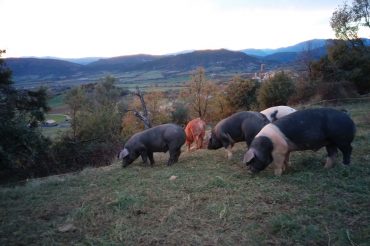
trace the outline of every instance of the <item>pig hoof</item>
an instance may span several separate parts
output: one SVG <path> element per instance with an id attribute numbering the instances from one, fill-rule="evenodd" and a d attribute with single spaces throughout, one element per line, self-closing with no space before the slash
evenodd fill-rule
<path id="1" fill-rule="evenodd" d="M 333 167 L 333 162 L 329 157 L 326 161 L 324 168 L 329 169 Z"/>
<path id="2" fill-rule="evenodd" d="M 274 172 L 275 176 L 281 176 L 283 171 L 282 169 L 275 169 Z"/>

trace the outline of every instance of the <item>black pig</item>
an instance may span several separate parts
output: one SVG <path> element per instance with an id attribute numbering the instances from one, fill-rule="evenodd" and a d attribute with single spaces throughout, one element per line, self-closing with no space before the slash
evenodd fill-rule
<path id="1" fill-rule="evenodd" d="M 181 147 L 185 142 L 185 133 L 182 127 L 174 124 L 164 124 L 143 131 L 135 134 L 125 143 L 124 149 L 120 153 L 118 158 L 123 159 L 122 164 L 123 168 L 127 166 L 137 159 L 140 155 L 142 158 L 144 163 L 147 163 L 147 159 L 148 157 L 152 166 L 155 162 L 153 156 L 153 152 L 165 152 L 169 151 L 170 156 L 167 165 L 169 166 L 177 162 L 179 157 L 181 153 Z"/>
<path id="2" fill-rule="evenodd" d="M 350 158 L 352 150 L 351 144 L 355 135 L 355 125 L 351 118 L 344 112 L 329 108 L 318 108 L 316 109 L 308 109 L 295 112 L 288 115 L 272 123 L 265 126 L 256 136 L 249 149 L 244 156 L 243 162 L 247 165 L 252 172 L 258 172 L 266 168 L 269 164 L 273 163 L 275 175 L 280 175 L 287 167 L 289 163 L 289 155 L 291 151 L 308 150 L 312 150 L 316 151 L 325 146 L 328 154 L 325 167 L 330 169 L 333 165 L 339 148 L 343 155 L 343 162 L 346 166 L 350 164 Z"/>
<path id="3" fill-rule="evenodd" d="M 208 149 L 218 149 L 223 147 L 227 150 L 228 159 L 231 159 L 232 155 L 231 149 L 236 142 L 245 141 L 248 147 L 255 136 L 269 121 L 264 115 L 258 112 L 247 111 L 243 111 L 234 114 L 218 122 L 212 131 L 208 144 Z"/>

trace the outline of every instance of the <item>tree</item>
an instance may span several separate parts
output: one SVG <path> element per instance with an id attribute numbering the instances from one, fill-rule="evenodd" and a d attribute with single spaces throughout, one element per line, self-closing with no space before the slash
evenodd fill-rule
<path id="1" fill-rule="evenodd" d="M 44 113 L 48 111 L 46 89 L 42 88 L 34 91 L 26 90 L 16 90 L 13 86 L 13 82 L 11 79 L 11 72 L 2 59 L 0 59 L 0 113 L 1 117 L 0 124 L 0 174 L 6 173 L 7 178 L 17 175 L 22 178 L 37 175 L 44 175 L 48 173 L 49 166 L 52 165 L 49 154 L 50 141 L 41 134 L 36 127 L 38 122 L 44 120 Z M 0 57 L 6 51 L 0 50 Z"/>
<path id="2" fill-rule="evenodd" d="M 260 85 L 257 81 L 244 79 L 238 76 L 236 76 L 226 88 L 226 93 L 227 97 L 226 97 L 231 107 L 232 107 L 236 110 L 241 108 L 249 110 L 255 107 L 257 103 L 257 99 L 256 97 L 257 91 Z"/>
<path id="3" fill-rule="evenodd" d="M 145 130 L 146 129 L 148 129 L 152 127 L 152 122 L 149 115 L 145 101 L 144 96 L 140 90 L 139 87 L 136 87 L 136 92 L 131 93 L 139 98 L 142 109 L 142 111 L 140 111 L 136 110 L 137 107 L 132 108 L 130 109 L 125 110 L 134 112 L 134 115 L 144 123 Z"/>
<path id="4" fill-rule="evenodd" d="M 58 163 L 59 172 L 78 170 L 86 166 L 97 166 L 108 165 L 115 157 L 122 144 L 121 129 L 121 120 L 123 115 L 123 111 L 121 105 L 121 97 L 122 93 L 121 89 L 115 86 L 116 79 L 110 76 L 102 79 L 96 84 L 84 85 L 77 88 L 73 88 L 65 97 L 66 103 L 71 107 L 72 130 L 61 136 L 59 140 L 53 146 L 54 157 Z"/>
<path id="5" fill-rule="evenodd" d="M 156 90 L 151 90 L 150 92 L 146 93 L 144 97 L 146 102 L 150 117 L 153 124 L 157 125 L 165 123 L 168 123 L 170 120 L 170 110 L 171 106 L 165 98 L 166 98 L 166 96 L 164 92 Z"/>
<path id="6" fill-rule="evenodd" d="M 191 78 L 188 84 L 188 88 L 183 95 L 186 99 L 190 106 L 190 114 L 195 117 L 205 118 L 208 111 L 209 103 L 214 86 L 213 83 L 207 80 L 206 77 L 204 68 L 199 68 L 191 74 Z"/>
<path id="7" fill-rule="evenodd" d="M 176 101 L 173 106 L 173 110 L 171 113 L 171 121 L 177 124 L 181 125 L 185 125 L 189 120 L 189 113 L 188 109 L 185 104 L 185 103 L 180 101 Z"/>
<path id="8" fill-rule="evenodd" d="M 303 66 L 304 70 L 306 74 L 305 75 L 309 80 L 312 76 L 312 64 L 314 60 L 314 53 L 313 51 L 314 49 L 312 41 L 308 41 L 305 48 L 302 51 L 299 55 L 299 59 Z"/>
<path id="9" fill-rule="evenodd" d="M 262 84 L 260 89 L 258 93 L 257 100 L 261 109 L 264 109 L 273 106 L 286 105 L 290 97 L 294 92 L 294 84 L 292 79 L 283 71 L 276 74 L 270 79 Z"/>
<path id="10" fill-rule="evenodd" d="M 341 93 L 347 91 L 355 89 L 359 94 L 365 94 L 370 92 L 370 80 L 368 76 L 370 72 L 370 47 L 365 45 L 362 39 L 358 37 L 359 28 L 370 28 L 369 18 L 370 19 L 369 11 L 370 7 L 369 0 L 353 0 L 351 5 L 345 4 L 334 11 L 331 19 L 330 24 L 336 36 L 339 40 L 333 41 L 328 48 L 328 55 L 322 58 L 318 61 L 312 64 L 312 79 L 319 81 L 320 84 L 325 83 L 325 87 L 328 92 L 335 88 L 341 87 L 342 92 L 335 94 L 345 96 L 350 93 Z M 334 83 L 332 86 L 327 83 Z"/>
<path id="11" fill-rule="evenodd" d="M 86 105 L 87 99 L 84 90 L 79 86 L 77 86 L 68 91 L 64 99 L 65 103 L 69 106 L 72 122 L 71 123 L 73 138 L 75 140 L 76 140 L 79 124 L 79 115 L 78 117 L 79 112 L 83 109 L 84 105 Z"/>
<path id="12" fill-rule="evenodd" d="M 336 37 L 343 40 L 350 41 L 355 47 L 358 43 L 362 43 L 358 36 L 358 32 L 360 27 L 365 27 L 370 28 L 370 0 L 352 0 L 352 7 L 346 3 L 342 6 L 335 10 L 331 18 L 330 24 L 335 33 Z"/>

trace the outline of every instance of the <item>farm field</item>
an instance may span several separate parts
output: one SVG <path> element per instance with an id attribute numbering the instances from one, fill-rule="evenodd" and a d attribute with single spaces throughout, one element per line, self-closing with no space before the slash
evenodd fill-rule
<path id="1" fill-rule="evenodd" d="M 235 146 L 233 160 L 228 161 L 224 149 L 213 151 L 204 149 L 187 153 L 184 146 L 179 162 L 170 167 L 166 166 L 168 154 L 155 154 L 156 165 L 152 168 L 144 165 L 139 159 L 123 170 L 118 161 L 109 166 L 101 168 L 89 168 L 77 173 L 55 176 L 27 181 L 23 184 L 14 184 L 0 187 L 0 245 L 218 245 L 370 245 L 370 102 L 337 105 L 347 110 L 356 123 L 357 131 L 353 146 L 352 165 L 348 167 L 341 164 L 341 154 L 336 166 L 328 170 L 323 168 L 325 157 L 324 149 L 319 151 L 294 152 L 291 156 L 292 167 L 280 177 L 274 177 L 272 167 L 256 175 L 249 174 L 241 163 L 246 144 L 240 143 Z M 177 177 L 171 180 L 171 176 Z"/>

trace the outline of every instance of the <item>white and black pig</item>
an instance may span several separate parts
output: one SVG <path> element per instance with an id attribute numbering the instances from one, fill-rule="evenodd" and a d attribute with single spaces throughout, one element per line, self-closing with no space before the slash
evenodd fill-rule
<path id="1" fill-rule="evenodd" d="M 208 144 L 208 149 L 218 149 L 222 147 L 226 148 L 228 159 L 231 159 L 232 155 L 231 149 L 235 143 L 245 141 L 248 147 L 255 136 L 265 125 L 269 123 L 268 119 L 262 114 L 258 112 L 248 111 L 243 111 L 234 114 L 224 119 L 217 123 L 215 127 L 212 129 L 210 138 Z"/>
<path id="2" fill-rule="evenodd" d="M 175 124 L 164 124 L 143 131 L 135 134 L 128 140 L 119 154 L 119 158 L 123 160 L 121 166 L 126 167 L 134 161 L 140 156 L 141 156 L 144 163 L 147 163 L 147 159 L 148 157 L 152 166 L 155 162 L 153 156 L 153 152 L 165 152 L 169 151 L 170 156 L 167 165 L 169 166 L 177 162 L 179 157 L 181 153 L 181 148 L 185 141 L 186 137 L 183 128 Z"/>
<path id="3" fill-rule="evenodd" d="M 256 136 L 252 142 L 249 150 L 245 153 L 243 161 L 252 172 L 258 172 L 266 168 L 269 164 L 273 163 L 275 175 L 280 175 L 287 167 L 289 163 L 289 155 L 291 151 L 308 150 L 312 150 L 316 151 L 325 146 L 328 154 L 325 167 L 329 168 L 333 166 L 339 148 L 343 155 L 343 162 L 346 166 L 350 164 L 350 158 L 352 150 L 351 144 L 355 135 L 355 125 L 351 118 L 344 112 L 329 108 L 316 108 L 297 111 L 265 126 Z"/>
<path id="4" fill-rule="evenodd" d="M 260 113 L 264 114 L 269 120 L 271 122 L 273 122 L 283 117 L 296 111 L 295 109 L 288 106 L 274 106 L 261 111 Z"/>

